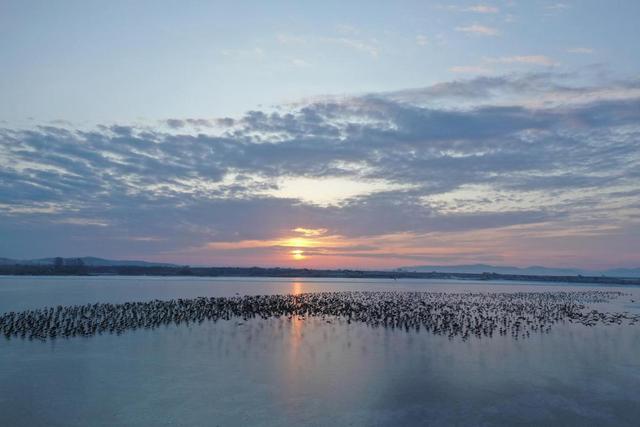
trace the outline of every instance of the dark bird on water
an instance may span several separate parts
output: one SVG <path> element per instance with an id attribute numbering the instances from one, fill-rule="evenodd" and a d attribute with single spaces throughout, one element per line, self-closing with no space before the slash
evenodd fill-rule
<path id="1" fill-rule="evenodd" d="M 0 315 L 0 333 L 8 338 L 17 337 L 40 340 L 81 336 L 85 337 L 105 333 L 120 334 L 128 330 L 143 328 L 154 329 L 165 325 L 237 319 L 237 326 L 255 318 L 303 319 L 314 316 L 333 321 L 360 322 L 375 327 L 421 331 L 463 339 L 487 337 L 498 335 L 525 338 L 534 333 L 549 333 L 553 324 L 566 321 L 589 326 L 600 324 L 622 324 L 622 320 L 629 320 L 628 324 L 634 324 L 640 319 L 640 315 L 627 313 L 606 313 L 595 310 L 587 311 L 585 304 L 600 303 L 619 297 L 623 293 L 601 291 L 561 292 L 471 293 L 409 292 L 388 291 L 384 292 L 325 292 L 294 295 L 268 295 L 201 298 L 115 304 L 101 303 L 71 306 L 59 306 L 19 312 L 11 312 Z"/>

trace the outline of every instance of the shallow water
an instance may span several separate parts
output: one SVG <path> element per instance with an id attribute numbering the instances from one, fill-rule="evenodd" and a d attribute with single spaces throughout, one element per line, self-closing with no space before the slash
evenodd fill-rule
<path id="1" fill-rule="evenodd" d="M 586 327 L 569 323 L 555 326 L 549 334 L 534 335 L 525 341 L 502 336 L 464 341 L 429 334 L 379 328 L 342 321 L 283 319 L 208 322 L 84 338 L 60 339 L 43 342 L 15 339 L 0 341 L 0 425 L 413 425 L 417 424 L 510 425 L 521 424 L 582 425 L 638 425 L 640 418 L 640 325 Z M 402 290 L 494 292 L 601 289 L 597 287 L 499 282 L 451 282 L 418 280 L 230 279 L 115 277 L 83 278 L 29 278 L 0 277 L 0 313 L 52 305 L 236 295 L 349 290 Z M 605 287 L 630 293 L 608 304 L 599 304 L 599 310 L 640 312 L 640 288 Z"/>

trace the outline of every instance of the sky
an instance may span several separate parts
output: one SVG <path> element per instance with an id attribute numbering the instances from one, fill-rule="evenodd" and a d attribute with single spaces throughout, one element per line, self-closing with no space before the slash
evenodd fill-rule
<path id="1" fill-rule="evenodd" d="M 0 1 L 0 257 L 17 258 L 96 256 L 114 259 L 141 259 L 193 265 L 283 266 L 314 268 L 392 268 L 417 265 L 488 264 L 598 269 L 640 266 L 640 57 L 638 53 L 640 1 L 360 1 L 340 2 L 234 1 Z"/>

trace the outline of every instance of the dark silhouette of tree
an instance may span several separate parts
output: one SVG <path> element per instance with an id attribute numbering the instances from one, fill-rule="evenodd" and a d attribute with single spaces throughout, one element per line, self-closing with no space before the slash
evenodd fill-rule
<path id="1" fill-rule="evenodd" d="M 49 265 L 0 265 L 0 275 L 107 275 L 148 276 L 190 276 L 213 277 L 298 277 L 357 278 L 364 277 L 386 279 L 446 279 L 469 280 L 506 280 L 573 283 L 595 283 L 629 285 L 640 285 L 640 278 L 627 278 L 596 276 L 564 276 L 522 275 L 487 273 L 459 273 L 374 271 L 348 270 L 320 270 L 287 268 L 203 267 L 175 266 L 102 266 L 80 265 L 76 264 L 74 259 L 65 260 L 61 258 L 55 258 L 53 267 Z"/>
<path id="2" fill-rule="evenodd" d="M 188 276 L 193 275 L 193 271 L 191 270 L 190 266 L 186 265 L 188 266 L 183 266 L 177 271 L 177 275 L 181 275 Z"/>

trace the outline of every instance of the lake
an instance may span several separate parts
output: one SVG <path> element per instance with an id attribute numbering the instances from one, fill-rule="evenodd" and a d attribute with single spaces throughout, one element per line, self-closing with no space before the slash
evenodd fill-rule
<path id="1" fill-rule="evenodd" d="M 294 319 L 251 319 L 172 325 L 152 330 L 139 329 L 121 334 L 40 341 L 13 338 L 0 340 L 0 425 L 95 426 L 132 425 L 234 425 L 296 426 L 303 425 L 367 426 L 384 425 L 640 425 L 640 324 L 589 327 L 568 323 L 556 324 L 550 332 L 516 340 L 507 335 L 461 340 L 420 332 L 311 318 Z M 597 310 L 640 313 L 640 288 L 536 283 L 408 280 L 115 277 L 0 277 L 0 313 L 51 306 L 107 302 L 115 303 L 197 297 L 367 290 L 450 292 L 533 292 L 575 290 L 619 290 L 627 294 L 607 303 L 593 304 Z"/>

